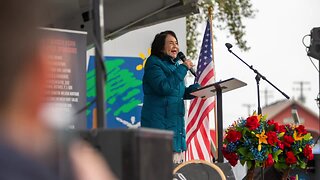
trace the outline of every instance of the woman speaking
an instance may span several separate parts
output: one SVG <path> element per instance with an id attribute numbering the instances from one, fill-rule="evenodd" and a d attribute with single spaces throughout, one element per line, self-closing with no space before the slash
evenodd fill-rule
<path id="1" fill-rule="evenodd" d="M 149 56 L 145 65 L 143 80 L 143 85 L 144 97 L 141 118 L 141 127 L 155 128 L 165 130 L 170 130 L 174 132 L 173 143 L 173 163 L 183 163 L 185 158 L 186 143 L 185 136 L 186 138 L 184 117 L 185 113 L 184 103 L 184 99 L 191 99 L 195 97 L 189 93 L 201 86 L 198 84 L 194 84 L 188 87 L 185 86 L 184 81 L 187 71 L 195 65 L 189 60 L 185 60 L 182 64 L 178 63 L 179 58 L 176 56 L 179 52 L 179 46 L 177 38 L 173 31 L 165 31 L 156 35 L 152 43 L 151 50 L 151 55 Z"/>

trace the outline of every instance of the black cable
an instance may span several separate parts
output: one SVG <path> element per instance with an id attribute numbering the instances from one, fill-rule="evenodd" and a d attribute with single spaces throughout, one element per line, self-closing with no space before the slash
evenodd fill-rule
<path id="1" fill-rule="evenodd" d="M 310 56 L 308 56 L 310 61 L 318 72 L 319 72 L 319 70 L 316 66 L 312 60 Z M 308 47 L 306 47 L 306 52 L 308 52 Z"/>
<path id="2" fill-rule="evenodd" d="M 308 34 L 304 36 L 303 36 L 302 40 L 302 44 L 305 46 L 307 54 L 308 52 L 308 51 L 310 47 L 311 46 L 307 46 L 304 41 L 305 37 L 309 36 L 312 37 L 310 36 L 312 35 Z M 317 71 L 319 72 L 319 70 L 316 66 L 312 60 L 310 56 L 309 57 L 308 55 L 309 59 Z"/>
<path id="3" fill-rule="evenodd" d="M 77 111 L 74 115 L 77 115 L 81 113 L 86 110 L 95 103 L 97 98 L 95 97 L 93 100 L 84 107 Z"/>
<path id="4" fill-rule="evenodd" d="M 306 47 L 309 48 L 309 46 L 307 46 L 304 42 L 305 37 L 309 36 L 312 37 L 310 36 L 312 35 L 308 34 L 304 36 L 303 36 L 302 40 L 302 44 Z"/>

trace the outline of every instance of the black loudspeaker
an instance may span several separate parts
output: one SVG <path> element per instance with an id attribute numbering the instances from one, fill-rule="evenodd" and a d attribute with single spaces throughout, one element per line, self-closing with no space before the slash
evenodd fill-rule
<path id="1" fill-rule="evenodd" d="M 311 31 L 310 46 L 308 50 L 308 56 L 312 57 L 316 59 L 320 60 L 320 27 L 316 27 L 318 28 L 313 28 Z"/>
<path id="2" fill-rule="evenodd" d="M 192 160 L 181 164 L 176 167 L 175 168 L 173 172 L 174 172 L 174 180 L 235 180 L 235 178 L 231 167 L 229 163 L 211 163 L 206 161 L 200 160 Z"/>
<path id="3" fill-rule="evenodd" d="M 173 167 L 172 158 L 172 141 L 173 133 L 169 131 L 158 130 L 154 129 L 138 128 L 140 129 L 99 129 L 87 131 L 80 131 L 80 136 L 87 141 L 102 153 L 114 173 L 119 179 L 124 180 L 167 180 L 172 179 L 172 171 Z"/>
<path id="4" fill-rule="evenodd" d="M 320 179 L 320 154 L 314 154 L 314 165 L 315 163 L 314 170 L 314 179 Z M 318 146 L 317 146 L 318 148 L 320 147 Z"/>

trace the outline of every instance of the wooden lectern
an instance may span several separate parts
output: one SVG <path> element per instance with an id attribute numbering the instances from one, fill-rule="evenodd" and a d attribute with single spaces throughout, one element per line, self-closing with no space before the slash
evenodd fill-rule
<path id="1" fill-rule="evenodd" d="M 247 84 L 235 78 L 231 78 L 226 80 L 217 82 L 200 88 L 193 92 L 191 94 L 198 97 L 205 98 L 211 97 L 216 95 L 217 103 L 217 119 L 218 125 L 217 129 L 218 133 L 218 162 L 223 162 L 222 148 L 223 136 L 223 126 L 222 105 L 222 93 L 223 93 L 242 87 L 247 85 Z"/>

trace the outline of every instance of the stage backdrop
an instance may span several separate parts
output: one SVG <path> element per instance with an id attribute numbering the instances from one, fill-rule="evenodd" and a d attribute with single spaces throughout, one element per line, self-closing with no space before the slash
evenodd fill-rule
<path id="1" fill-rule="evenodd" d="M 142 84 L 143 69 L 142 67 L 145 59 L 138 57 L 105 57 L 104 62 L 105 66 L 107 69 L 107 82 L 105 85 L 105 93 L 107 113 L 107 128 L 117 128 L 121 127 L 125 128 L 140 127 L 140 113 L 143 99 Z M 94 57 L 90 56 L 87 74 L 87 102 L 90 102 L 94 100 L 96 95 L 95 82 Z M 87 111 L 87 128 L 93 128 L 94 111 L 96 107 L 95 102 Z"/>

